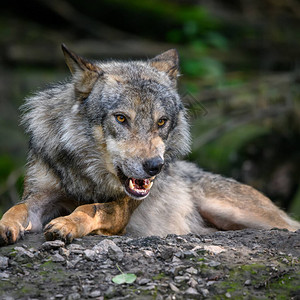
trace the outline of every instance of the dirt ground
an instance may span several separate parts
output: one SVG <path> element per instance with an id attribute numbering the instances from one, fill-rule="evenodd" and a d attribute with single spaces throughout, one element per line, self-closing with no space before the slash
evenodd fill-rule
<path id="1" fill-rule="evenodd" d="M 182 236 L 170 235 L 165 238 L 154 237 L 134 238 L 127 236 L 118 237 L 90 236 L 75 240 L 71 245 L 65 245 L 62 241 L 46 242 L 41 234 L 30 234 L 15 245 L 0 248 L 0 299 L 65 299 L 69 300 L 80 299 L 213 299 L 300 299 L 300 230 L 294 233 L 281 230 L 263 231 L 243 230 L 239 231 L 217 232 L 210 235 L 188 235 Z M 117 284 L 111 280 L 122 272 L 136 274 L 136 280 L 132 283 Z"/>

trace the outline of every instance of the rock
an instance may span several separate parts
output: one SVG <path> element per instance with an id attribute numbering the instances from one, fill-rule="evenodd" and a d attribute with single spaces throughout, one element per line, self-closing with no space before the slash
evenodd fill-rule
<path id="1" fill-rule="evenodd" d="M 214 254 L 218 254 L 226 251 L 226 249 L 222 247 L 213 245 L 205 245 L 204 244 L 203 249 L 209 252 L 210 253 Z"/>
<path id="2" fill-rule="evenodd" d="M 183 251 L 183 254 L 185 258 L 190 258 L 198 256 L 196 255 L 198 254 L 194 251 L 190 250 L 185 250 L 187 251 Z"/>
<path id="3" fill-rule="evenodd" d="M 178 251 L 174 253 L 174 257 L 180 258 L 184 258 L 184 254 L 180 251 Z"/>
<path id="4" fill-rule="evenodd" d="M 99 290 L 96 290 L 92 291 L 89 295 L 89 297 L 94 298 L 99 297 L 101 295 L 101 291 Z"/>
<path id="5" fill-rule="evenodd" d="M 101 242 L 94 246 L 92 250 L 100 254 L 106 254 L 108 255 L 110 259 L 120 261 L 123 259 L 124 255 L 124 254 L 120 247 L 117 246 L 112 240 L 106 239 L 104 240 L 101 241 Z"/>
<path id="6" fill-rule="evenodd" d="M 83 253 L 85 249 L 84 247 L 78 244 L 70 244 L 67 249 L 71 252 L 69 253 L 79 254 L 83 254 Z"/>
<path id="7" fill-rule="evenodd" d="M 179 293 L 180 291 L 173 283 L 169 283 L 169 285 L 172 291 L 176 293 Z"/>
<path id="8" fill-rule="evenodd" d="M 217 282 L 213 280 L 209 280 L 208 282 L 207 280 L 206 286 L 208 287 L 213 285 Z"/>
<path id="9" fill-rule="evenodd" d="M 83 253 L 85 257 L 86 259 L 87 257 L 87 259 L 92 261 L 95 260 L 96 252 L 94 250 L 86 249 L 86 251 L 85 249 Z"/>
<path id="10" fill-rule="evenodd" d="M 0 256 L 0 269 L 2 270 L 8 267 L 8 263 L 9 259 L 8 258 L 4 256 Z"/>
<path id="11" fill-rule="evenodd" d="M 65 260 L 65 258 L 59 254 L 58 253 L 54 255 L 52 255 L 52 261 L 55 262 L 64 262 Z"/>
<path id="12" fill-rule="evenodd" d="M 209 290 L 204 288 L 201 288 L 200 290 L 201 294 L 205 297 L 208 297 L 209 293 Z"/>
<path id="13" fill-rule="evenodd" d="M 123 251 L 116 245 L 112 247 L 109 247 L 108 252 L 108 257 L 112 260 L 121 261 L 123 259 L 124 255 Z"/>
<path id="14" fill-rule="evenodd" d="M 190 274 L 194 274 L 194 275 L 198 274 L 198 272 L 195 268 L 191 267 L 187 269 L 186 268 L 186 272 Z"/>
<path id="15" fill-rule="evenodd" d="M 249 279 L 245 281 L 244 285 L 246 286 L 250 286 L 252 282 L 251 281 L 250 279 Z"/>
<path id="16" fill-rule="evenodd" d="M 34 257 L 33 253 L 31 253 L 31 252 L 27 250 L 22 247 L 15 247 L 14 250 L 17 251 L 18 254 L 20 255 L 24 255 L 29 257 L 32 258 Z"/>
<path id="17" fill-rule="evenodd" d="M 27 250 L 22 247 L 15 247 L 14 249 L 17 253 L 15 260 L 19 262 L 25 263 L 27 262 L 31 262 L 34 257 L 35 257 L 34 254 Z"/>
<path id="18" fill-rule="evenodd" d="M 105 294 L 105 297 L 109 299 L 114 297 L 116 294 L 116 288 L 115 290 L 114 286 L 109 286 L 109 288 L 105 291 L 104 296 Z"/>
<path id="19" fill-rule="evenodd" d="M 58 249 L 65 246 L 65 243 L 63 241 L 59 240 L 55 240 L 53 241 L 47 241 L 42 244 L 40 248 L 40 250 L 44 250 L 45 251 L 53 249 Z"/>
<path id="20" fill-rule="evenodd" d="M 182 261 L 178 258 L 179 257 L 174 256 L 173 255 L 172 262 L 173 263 L 178 263 Z"/>
<path id="21" fill-rule="evenodd" d="M 59 249 L 59 253 L 60 255 L 68 257 L 70 254 L 70 250 L 67 249 L 62 247 L 60 248 Z"/>
<path id="22" fill-rule="evenodd" d="M 194 278 L 190 278 L 189 282 L 188 280 L 188 285 L 189 285 L 194 288 L 198 285 L 198 283 Z"/>
<path id="23" fill-rule="evenodd" d="M 59 299 L 64 297 L 64 295 L 62 294 L 57 294 L 56 293 L 55 298 L 59 298 Z"/>
<path id="24" fill-rule="evenodd" d="M 145 285 L 150 282 L 151 282 L 151 280 L 146 278 L 143 278 L 139 280 L 138 279 L 137 284 L 141 285 Z"/>
<path id="25" fill-rule="evenodd" d="M 288 264 L 289 264 L 289 260 L 287 258 L 283 258 L 282 261 L 283 263 Z"/>
<path id="26" fill-rule="evenodd" d="M 153 257 L 154 256 L 154 252 L 150 250 L 145 250 L 143 251 L 146 257 Z"/>
<path id="27" fill-rule="evenodd" d="M 172 258 L 173 254 L 173 249 L 171 248 L 165 248 L 163 249 L 162 249 L 159 256 L 164 260 L 167 260 Z"/>
<path id="28" fill-rule="evenodd" d="M 216 267 L 220 265 L 222 263 L 214 261 L 210 261 L 208 264 L 208 266 L 212 267 Z"/>
<path id="29" fill-rule="evenodd" d="M 188 295 L 199 295 L 198 291 L 194 288 L 191 287 L 187 289 L 184 293 Z"/>
<path id="30" fill-rule="evenodd" d="M 156 288 L 156 287 L 157 286 L 152 283 L 150 283 L 150 284 L 146 286 L 142 286 L 141 289 L 145 291 L 150 290 L 152 290 Z"/>
<path id="31" fill-rule="evenodd" d="M 72 262 L 68 261 L 66 261 L 66 265 L 67 269 L 71 269 L 75 267 L 75 266 Z"/>
<path id="32" fill-rule="evenodd" d="M 190 278 L 186 276 L 175 276 L 174 279 L 174 281 L 180 283 L 184 281 L 186 281 Z"/>
<path id="33" fill-rule="evenodd" d="M 67 300 L 76 300 L 81 299 L 81 295 L 78 293 L 73 293 L 69 295 L 68 294 Z"/>
<path id="34" fill-rule="evenodd" d="M 195 244 L 200 244 L 201 242 L 201 240 L 200 239 L 195 237 L 196 238 L 191 237 L 193 238 L 190 238 L 190 242 L 197 243 Z"/>
<path id="35" fill-rule="evenodd" d="M 7 295 L 2 295 L 4 296 L 0 299 L 3 300 L 15 300 L 15 298 Z"/>
<path id="36" fill-rule="evenodd" d="M 0 272 L 0 281 L 2 279 L 3 280 L 8 279 L 10 277 L 9 274 L 9 273 L 4 272 Z"/>
<path id="37" fill-rule="evenodd" d="M 182 265 L 177 265 L 175 266 L 170 269 L 170 273 L 174 275 L 175 276 L 179 276 L 177 275 L 182 274 L 182 270 L 184 270 L 184 266 Z"/>

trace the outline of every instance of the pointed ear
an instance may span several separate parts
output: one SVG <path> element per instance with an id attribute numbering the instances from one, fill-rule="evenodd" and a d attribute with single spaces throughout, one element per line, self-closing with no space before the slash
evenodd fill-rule
<path id="1" fill-rule="evenodd" d="M 150 60 L 150 62 L 151 66 L 157 69 L 157 70 L 165 72 L 172 80 L 176 81 L 177 77 L 179 74 L 179 58 L 178 53 L 176 49 L 171 49 L 167 51 L 166 51 Z"/>
<path id="2" fill-rule="evenodd" d="M 75 79 L 75 90 L 81 100 L 87 98 L 99 76 L 103 75 L 103 71 L 99 67 L 71 51 L 62 43 L 62 48 L 64 55 L 66 63 L 71 72 Z"/>

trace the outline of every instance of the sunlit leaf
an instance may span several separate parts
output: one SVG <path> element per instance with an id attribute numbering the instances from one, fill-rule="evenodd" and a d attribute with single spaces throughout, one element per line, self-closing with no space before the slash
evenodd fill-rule
<path id="1" fill-rule="evenodd" d="M 137 278 L 135 274 L 129 273 L 123 273 L 119 275 L 116 275 L 116 276 L 112 278 L 112 281 L 117 284 L 121 284 L 125 283 L 129 284 L 134 282 L 136 279 Z"/>

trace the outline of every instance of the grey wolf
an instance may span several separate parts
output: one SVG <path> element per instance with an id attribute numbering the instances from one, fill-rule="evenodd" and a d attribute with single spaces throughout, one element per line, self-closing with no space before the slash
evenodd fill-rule
<path id="1" fill-rule="evenodd" d="M 27 99 L 23 109 L 23 121 L 30 139 L 28 161 L 22 201 L 5 213 L 0 223 L 0 244 L 4 245 L 16 242 L 25 232 L 44 230 L 46 240 L 61 239 L 69 243 L 75 238 L 90 234 L 112 235 L 126 232 L 137 236 L 197 233 L 203 234 L 221 230 L 236 230 L 246 228 L 284 228 L 297 231 L 300 225 L 272 203 L 269 199 L 253 188 L 230 179 L 204 171 L 191 163 L 179 160 L 190 151 L 190 132 L 185 109 L 176 88 L 179 71 L 179 61 L 177 51 L 172 49 L 146 61 L 127 61 L 91 62 L 70 51 L 63 45 L 65 60 L 72 74 L 70 80 L 56 85 Z"/>

